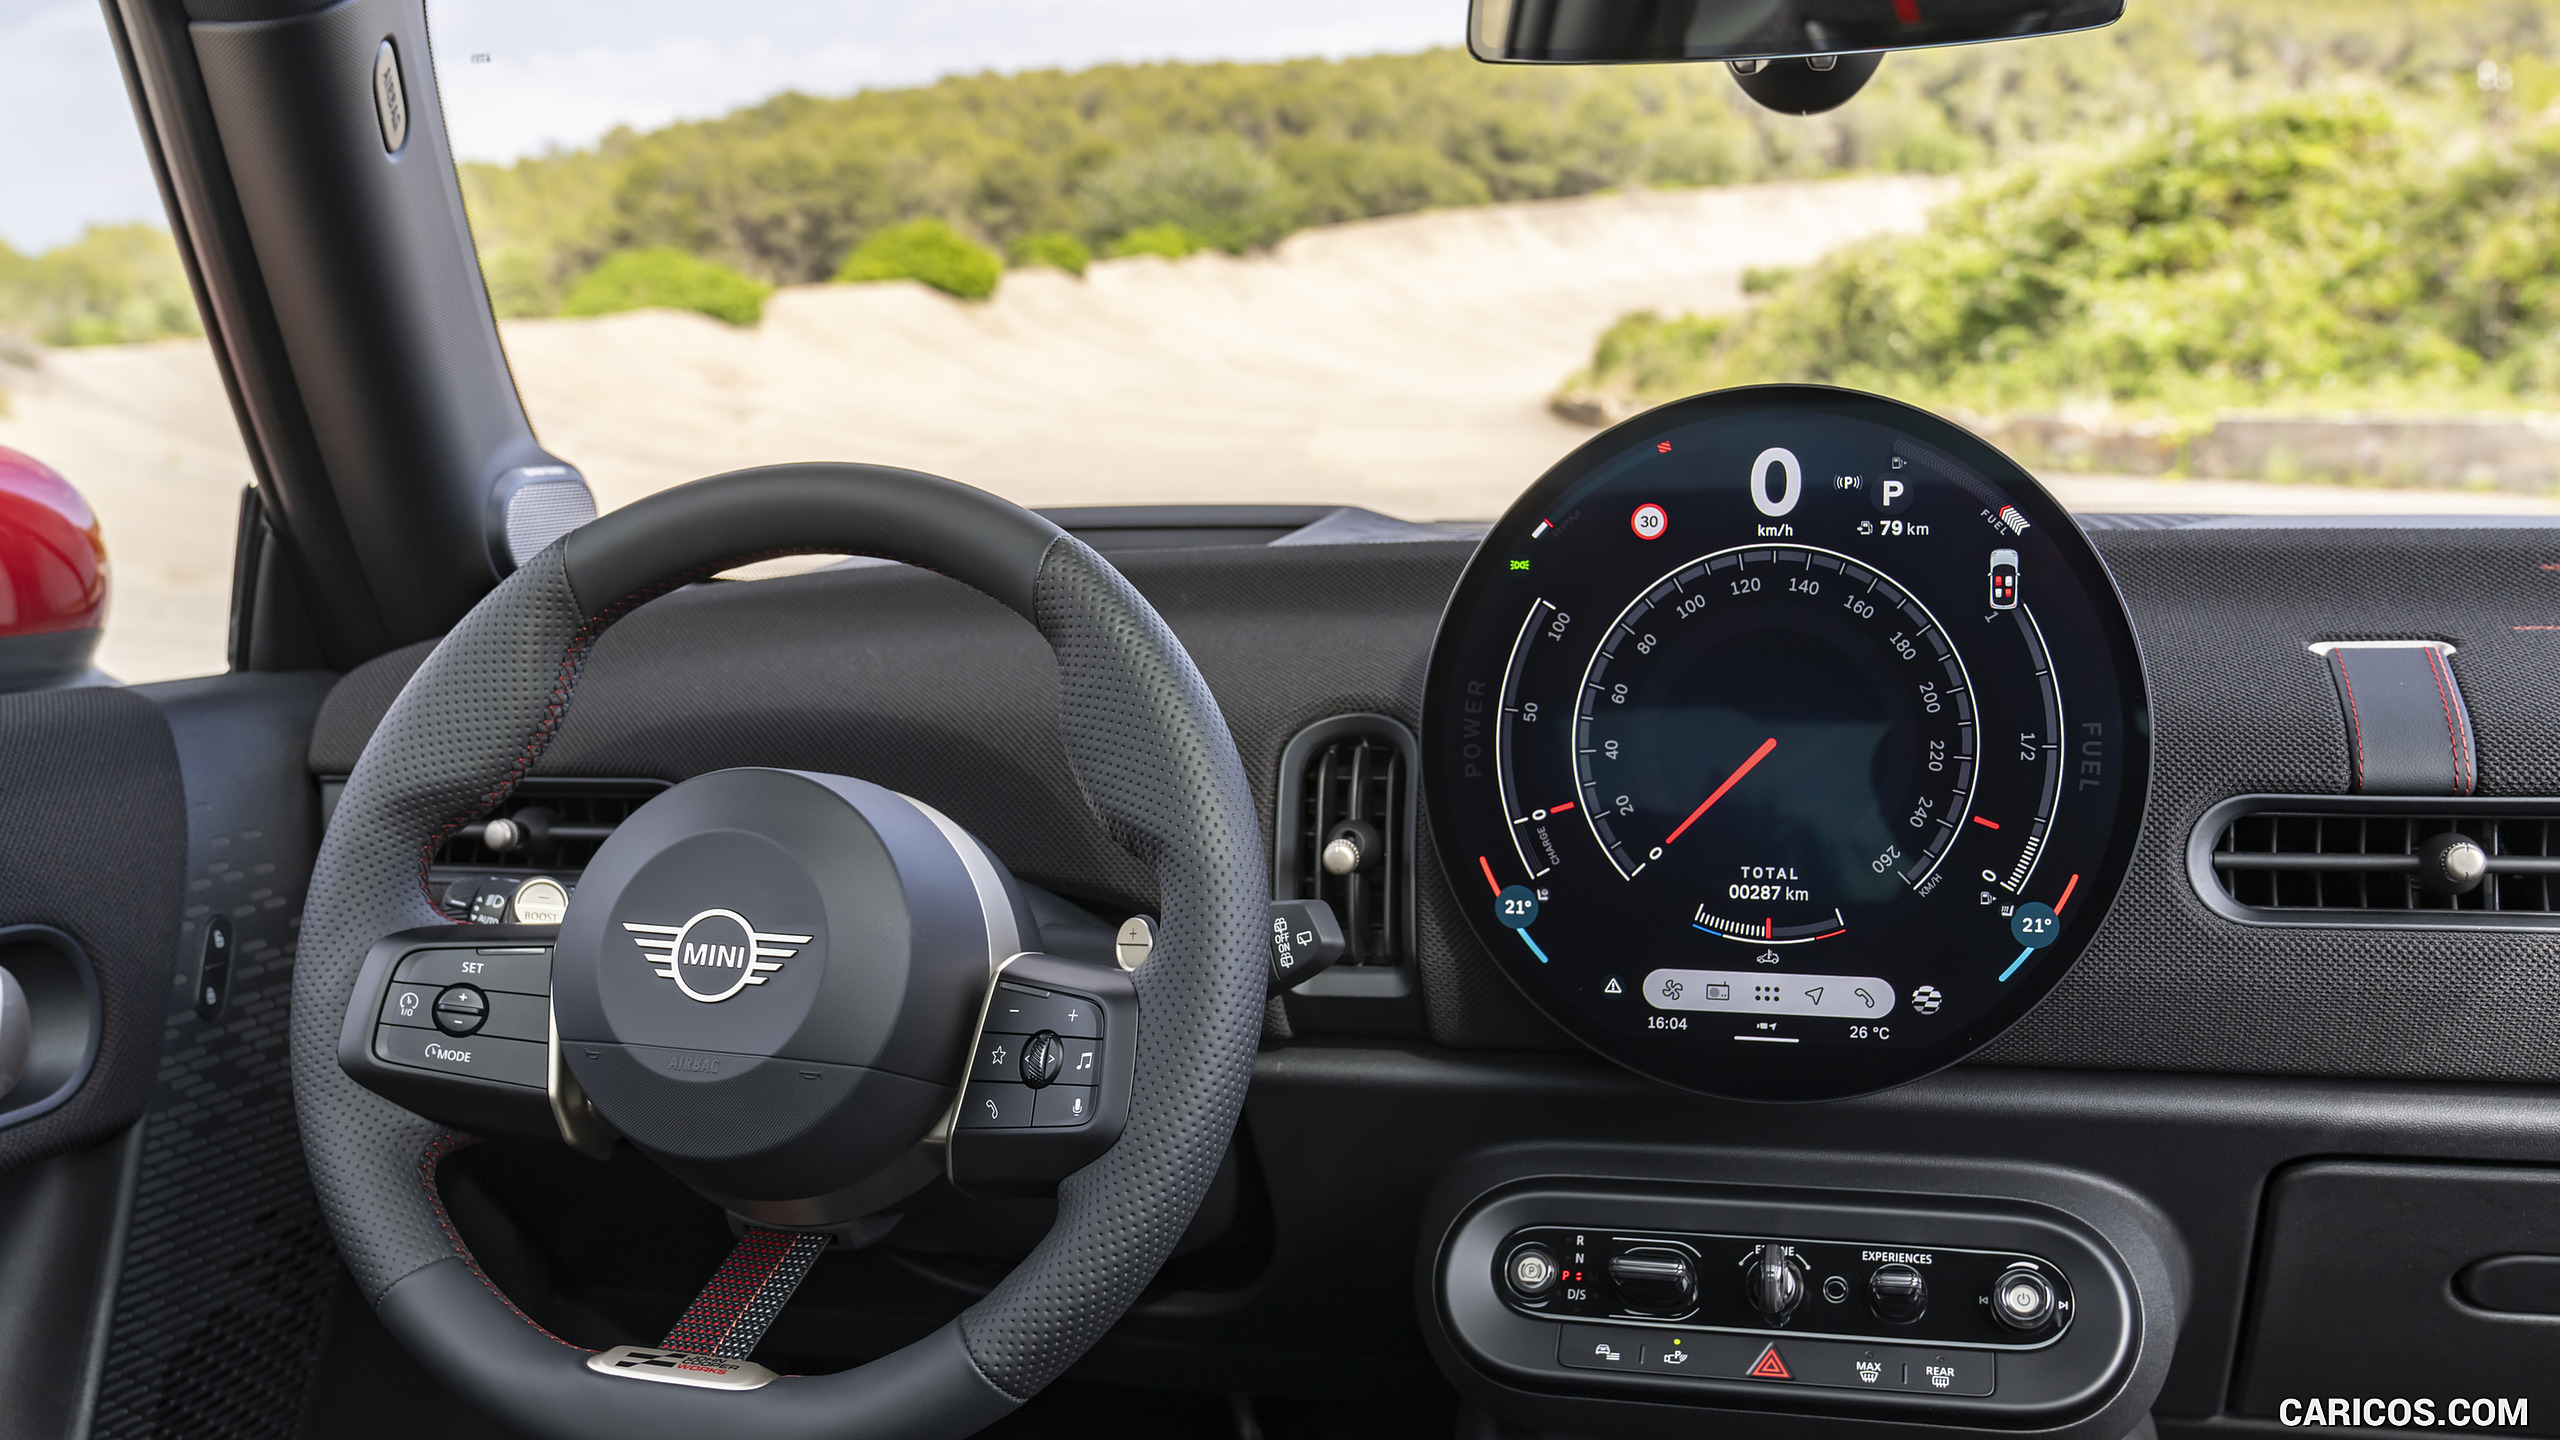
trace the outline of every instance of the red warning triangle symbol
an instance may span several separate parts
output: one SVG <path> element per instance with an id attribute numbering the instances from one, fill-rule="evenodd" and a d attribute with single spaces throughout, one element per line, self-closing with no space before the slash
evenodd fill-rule
<path id="1" fill-rule="evenodd" d="M 1791 1379 L 1792 1375 L 1777 1351 L 1774 1344 L 1770 1344 L 1747 1372 L 1749 1376 L 1758 1378 Z"/>

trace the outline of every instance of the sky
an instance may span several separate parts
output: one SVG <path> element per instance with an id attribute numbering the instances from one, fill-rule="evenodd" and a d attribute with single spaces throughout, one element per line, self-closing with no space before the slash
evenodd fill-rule
<path id="1" fill-rule="evenodd" d="M 919 83 L 947 74 L 1160 59 L 1259 59 L 1412 50 L 1461 40 L 1466 0 L 1293 0 L 1283 7 L 1243 0 L 641 0 L 429 0 L 430 32 L 448 127 L 460 158 L 498 161 L 591 142 L 620 123 L 642 128 L 722 113 L 788 88 L 823 94 Z M 26 252 L 74 240 L 89 223 L 164 219 L 96 0 L 0 0 L 0 239 Z"/>

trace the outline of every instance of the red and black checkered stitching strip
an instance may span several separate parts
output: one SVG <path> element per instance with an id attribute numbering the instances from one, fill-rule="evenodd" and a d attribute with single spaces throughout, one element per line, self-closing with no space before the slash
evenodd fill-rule
<path id="1" fill-rule="evenodd" d="M 829 1242 L 826 1235 L 750 1227 L 689 1309 L 662 1343 L 665 1349 L 736 1359 L 748 1358 Z"/>

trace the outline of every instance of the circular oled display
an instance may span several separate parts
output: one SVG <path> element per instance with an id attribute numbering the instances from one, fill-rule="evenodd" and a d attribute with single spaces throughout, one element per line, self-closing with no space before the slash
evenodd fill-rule
<path id="1" fill-rule="evenodd" d="M 1727 391 L 1673 404 L 1616 427 L 1560 462 L 1496 526 L 1460 580 L 1435 644 L 1426 698 L 1424 770 L 1434 832 L 1461 905 L 1502 968 L 1560 1025 L 1629 1068 L 1692 1088 L 1740 1098 L 1819 1099 L 1877 1090 L 1954 1062 L 2016 1020 L 2057 981 L 2098 924 L 2129 862 L 2145 796 L 2149 741 L 2139 657 L 2112 580 L 2078 528 L 2029 476 L 1984 442 L 1919 410 L 1855 392 L 1788 386 Z"/>

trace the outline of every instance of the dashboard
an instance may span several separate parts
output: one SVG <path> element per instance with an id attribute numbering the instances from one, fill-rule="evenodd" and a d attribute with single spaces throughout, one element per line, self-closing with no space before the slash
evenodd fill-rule
<path id="1" fill-rule="evenodd" d="M 1434 651 L 1424 727 L 1426 790 L 1452 888 L 1500 968 L 1561 1027 L 1634 1070 L 1716 1095 L 1787 1100 L 1834 1098 L 1902 1082 L 1960 1059 L 2019 1017 L 2060 980 L 2108 910 L 2139 832 L 2148 772 L 2148 723 L 2140 658 L 2111 578 L 2075 524 L 2005 456 L 1946 422 L 1877 397 L 1806 387 L 1758 387 L 1677 402 L 1610 431 L 1563 460 L 1497 523 L 1459 580 Z"/>
<path id="2" fill-rule="evenodd" d="M 1685 1434 L 1704 1409 L 1747 1410 L 1772 1434 L 1824 1435 L 1841 1418 L 2114 1438 L 2146 1411 L 2194 1440 L 2258 1425 L 2352 1369 L 2376 1384 L 2503 1394 L 2539 1330 L 2440 1299 L 2482 1257 L 2560 1252 L 2525 1196 L 2560 1150 L 2550 999 L 2560 968 L 2550 896 L 2515 885 L 2399 914 L 2318 904 L 2336 879 L 2271 910 L 2213 868 L 2232 805 L 2345 818 L 2375 847 L 2385 816 L 2540 845 L 2560 779 L 2560 708 L 2549 706 L 2560 528 L 2521 521 L 2066 516 L 1988 446 L 1918 411 L 1828 391 L 1752 391 L 1642 417 L 1577 451 L 1487 532 L 1323 508 L 1063 512 L 1166 616 L 1221 703 L 1275 845 L 1274 885 L 1320 882 L 1288 861 L 1345 819 L 1305 813 L 1336 754 L 1409 806 L 1374 817 L 1399 860 L 1362 902 L 1376 945 L 1274 1003 L 1236 1151 L 1197 1234 L 1082 1374 L 1250 1390 L 1276 1374 L 1353 1399 L 1439 1383 L 1505 1424 L 1574 1434 Z M 603 801 L 737 764 L 854 774 L 934 804 L 1054 902 L 1040 928 L 1058 954 L 1157 904 L 1147 874 L 1094 825 L 1054 744 L 1054 666 L 1039 638 L 997 604 L 921 571 L 874 565 L 675 593 L 607 631 L 526 793 L 569 832 L 610 822 Z M 963 1208 L 920 1211 L 877 1247 L 823 1265 L 800 1303 L 823 1334 L 805 1363 L 827 1369 L 938 1323 L 1038 1240 L 1037 1217 Z M 2444 643 L 2476 728 L 2477 795 L 2366 795 L 2339 690 L 2312 644 Z M 583 1215 L 633 1204 L 632 1176 L 489 1146 L 478 1179 L 575 1276 Z M 348 674 L 311 722 L 307 774 L 343 776 L 425 646 Z M 526 868 L 475 853 L 450 868 L 519 885 Z M 2353 849 L 2317 822 L 2303 849 Z"/>

